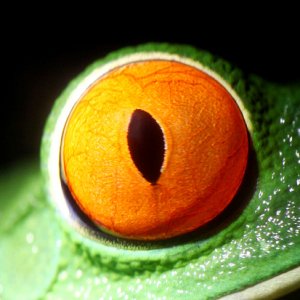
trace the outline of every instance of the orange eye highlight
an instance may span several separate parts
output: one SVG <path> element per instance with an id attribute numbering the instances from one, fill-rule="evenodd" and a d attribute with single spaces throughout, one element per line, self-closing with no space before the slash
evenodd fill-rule
<path id="1" fill-rule="evenodd" d="M 248 159 L 248 142 L 246 125 L 238 106 L 229 92 L 216 80 L 199 69 L 174 61 L 151 60 L 132 63 L 110 71 L 89 88 L 73 109 L 66 126 L 62 151 L 62 160 L 66 182 L 76 202 L 81 209 L 94 223 L 116 235 L 134 239 L 145 240 L 165 239 L 189 232 L 205 224 L 221 213 L 234 197 L 242 181 Z"/>

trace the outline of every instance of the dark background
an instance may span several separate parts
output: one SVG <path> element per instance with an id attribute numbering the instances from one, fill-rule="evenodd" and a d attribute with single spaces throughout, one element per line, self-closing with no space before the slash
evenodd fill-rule
<path id="1" fill-rule="evenodd" d="M 79 73 L 88 65 L 105 54 L 121 47 L 152 41 L 157 42 L 186 43 L 209 51 L 233 63 L 246 72 L 257 74 L 266 79 L 281 83 L 286 83 L 300 79 L 300 63 L 299 28 L 296 22 L 285 22 L 260 24 L 256 26 L 244 27 L 238 22 L 229 25 L 225 23 L 215 27 L 209 27 L 205 21 L 182 27 L 180 23 L 176 25 L 167 24 L 167 26 L 154 30 L 141 29 L 137 23 L 135 29 L 119 28 L 107 30 L 103 26 L 93 32 L 75 29 L 70 26 L 52 29 L 45 27 L 39 28 L 38 24 L 31 25 L 23 24 L 14 32 L 8 34 L 3 44 L 2 67 L 3 81 L 1 105 L 1 147 L 0 166 L 5 167 L 24 157 L 38 157 L 41 136 L 46 118 L 55 100 L 70 80 Z M 248 24 L 247 19 L 243 24 Z"/>

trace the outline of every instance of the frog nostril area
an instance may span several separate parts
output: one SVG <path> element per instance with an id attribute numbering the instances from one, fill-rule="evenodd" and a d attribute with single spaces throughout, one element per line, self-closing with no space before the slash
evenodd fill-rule
<path id="1" fill-rule="evenodd" d="M 165 147 L 164 136 L 161 128 L 154 118 L 147 112 L 138 108 L 132 114 L 128 129 L 127 139 L 130 152 L 133 162 L 146 180 L 153 184 L 155 184 L 160 176 L 165 154 Z"/>

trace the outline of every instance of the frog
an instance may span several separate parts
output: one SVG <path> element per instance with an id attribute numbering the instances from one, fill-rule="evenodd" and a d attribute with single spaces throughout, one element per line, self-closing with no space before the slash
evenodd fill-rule
<path id="1" fill-rule="evenodd" d="M 297 83 L 281 85 L 266 81 L 258 76 L 246 74 L 226 61 L 207 52 L 190 46 L 162 43 L 149 43 L 115 51 L 95 62 L 69 84 L 56 101 L 46 124 L 42 142 L 40 164 L 36 161 L 24 161 L 0 176 L 0 299 L 7 299 L 215 299 L 274 299 L 299 288 L 300 281 L 300 89 Z M 61 152 L 63 138 L 69 115 L 78 99 L 102 76 L 119 66 L 142 61 L 146 62 L 154 59 L 160 61 L 171 61 L 198 68 L 212 77 L 231 94 L 241 111 L 247 128 L 249 144 L 249 153 L 244 177 L 231 203 L 217 216 L 202 226 L 180 235 L 164 239 L 154 239 L 148 240 L 128 238 L 96 226 L 74 202 L 65 182 L 66 175 L 61 164 L 63 158 Z"/>

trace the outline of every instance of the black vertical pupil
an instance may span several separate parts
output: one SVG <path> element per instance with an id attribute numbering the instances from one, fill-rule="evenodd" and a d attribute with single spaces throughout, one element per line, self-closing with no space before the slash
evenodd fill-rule
<path id="1" fill-rule="evenodd" d="M 138 169 L 146 180 L 153 184 L 155 184 L 161 173 L 161 169 L 164 159 L 165 146 L 163 133 L 159 125 L 153 117 L 148 112 L 138 109 L 133 112 L 129 125 L 127 139 L 130 152 L 133 161 Z"/>

